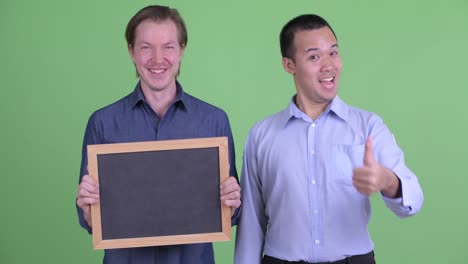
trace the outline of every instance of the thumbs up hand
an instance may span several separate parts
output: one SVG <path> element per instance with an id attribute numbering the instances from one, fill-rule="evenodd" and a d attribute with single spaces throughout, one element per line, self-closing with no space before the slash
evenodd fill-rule
<path id="1" fill-rule="evenodd" d="M 365 195 L 372 195 L 378 192 L 382 192 L 385 196 L 390 197 L 396 197 L 397 195 L 399 185 L 399 181 L 397 177 L 393 172 L 386 168 L 380 165 L 376 160 L 373 153 L 372 144 L 372 140 L 370 136 L 366 141 L 363 162 L 363 166 L 353 169 L 353 184 L 357 190 L 361 193 Z"/>

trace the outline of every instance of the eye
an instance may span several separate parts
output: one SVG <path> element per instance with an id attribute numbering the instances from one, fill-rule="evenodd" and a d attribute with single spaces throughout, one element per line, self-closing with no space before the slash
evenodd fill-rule
<path id="1" fill-rule="evenodd" d="M 172 46 L 167 46 L 164 48 L 169 49 L 174 49 L 174 46 L 170 45 Z"/>
<path id="2" fill-rule="evenodd" d="M 310 58 L 308 59 L 313 60 L 318 60 L 320 57 L 317 55 L 312 55 L 308 57 Z"/>
<path id="3" fill-rule="evenodd" d="M 338 55 L 338 51 L 333 51 L 329 54 L 332 56 L 334 56 Z"/>

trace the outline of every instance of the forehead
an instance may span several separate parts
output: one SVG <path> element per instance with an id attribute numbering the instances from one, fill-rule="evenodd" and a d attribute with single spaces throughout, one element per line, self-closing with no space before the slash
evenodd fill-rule
<path id="1" fill-rule="evenodd" d="M 337 41 L 332 31 L 327 27 L 322 27 L 322 28 L 310 30 L 301 30 L 295 33 L 294 40 L 294 45 L 297 50 L 318 49 L 329 49 L 333 45 L 337 44 Z"/>
<path id="2" fill-rule="evenodd" d="M 135 38 L 136 42 L 141 41 L 147 41 L 151 40 L 155 41 L 157 40 L 166 41 L 177 41 L 178 30 L 175 24 L 172 20 L 168 20 L 160 21 L 156 22 L 148 19 L 140 23 L 137 27 L 135 31 Z"/>

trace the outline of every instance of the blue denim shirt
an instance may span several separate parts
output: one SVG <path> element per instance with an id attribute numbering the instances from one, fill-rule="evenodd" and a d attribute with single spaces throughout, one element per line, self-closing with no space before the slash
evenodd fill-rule
<path id="1" fill-rule="evenodd" d="M 138 83 L 134 91 L 127 96 L 112 104 L 94 112 L 89 119 L 85 133 L 82 151 L 82 158 L 80 174 L 80 182 L 83 175 L 87 174 L 87 144 L 99 144 L 146 141 L 228 136 L 230 171 L 230 175 L 237 177 L 235 162 L 234 145 L 229 121 L 225 112 L 184 92 L 181 85 L 177 82 L 177 96 L 161 120 L 146 101 Z M 156 263 L 167 264 L 209 264 L 214 263 L 213 247 L 211 243 L 119 249 L 105 250 L 104 263 L 121 264 L 152 264 Z M 80 225 L 92 234 L 91 229 L 84 219 L 82 210 L 77 206 Z M 236 225 L 239 209 L 232 219 L 232 223 Z"/>

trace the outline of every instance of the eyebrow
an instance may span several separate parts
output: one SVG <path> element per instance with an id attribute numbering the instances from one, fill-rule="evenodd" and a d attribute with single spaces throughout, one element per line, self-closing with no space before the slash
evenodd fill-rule
<path id="1" fill-rule="evenodd" d="M 163 44 L 164 46 L 169 45 L 176 45 L 177 43 L 178 42 L 170 41 L 168 42 L 167 42 Z"/>
<path id="2" fill-rule="evenodd" d="M 145 41 L 141 41 L 137 43 L 134 44 L 147 45 L 153 45 L 152 43 Z M 170 41 L 166 43 L 161 44 L 164 46 L 168 45 L 172 45 L 177 44 L 177 42 L 171 41 Z"/>
<path id="3" fill-rule="evenodd" d="M 318 48 L 309 48 L 304 52 L 307 53 L 313 51 L 317 51 L 320 49 Z M 338 48 L 338 44 L 336 43 L 332 45 L 331 44 L 330 48 Z"/>
<path id="4" fill-rule="evenodd" d="M 140 42 L 136 42 L 135 45 L 151 45 L 151 43 L 144 41 L 138 41 Z"/>

